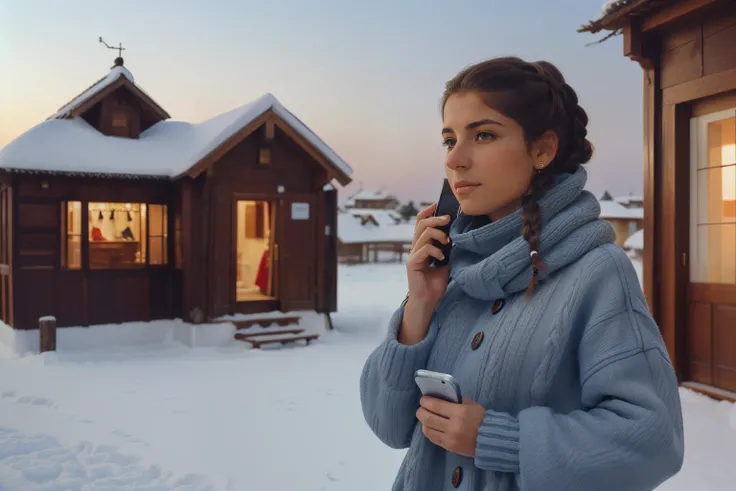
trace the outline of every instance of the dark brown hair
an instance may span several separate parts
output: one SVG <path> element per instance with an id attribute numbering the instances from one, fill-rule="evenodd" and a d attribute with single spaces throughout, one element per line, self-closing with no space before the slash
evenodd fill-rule
<path id="1" fill-rule="evenodd" d="M 532 262 L 532 277 L 526 294 L 532 294 L 537 285 L 537 273 L 544 265 L 539 254 L 542 223 L 539 202 L 549 188 L 553 186 L 556 175 L 575 172 L 579 166 L 588 162 L 593 154 L 593 147 L 586 137 L 588 117 L 585 111 L 579 104 L 577 94 L 566 82 L 560 71 L 547 61 L 528 62 L 516 57 L 502 57 L 488 60 L 468 67 L 447 82 L 442 101 L 442 111 L 450 95 L 466 92 L 477 92 L 488 106 L 514 120 L 522 127 L 528 149 L 548 130 L 554 131 L 559 139 L 558 151 L 552 162 L 542 170 L 536 170 L 528 192 L 522 199 L 522 235 L 528 243 Z"/>

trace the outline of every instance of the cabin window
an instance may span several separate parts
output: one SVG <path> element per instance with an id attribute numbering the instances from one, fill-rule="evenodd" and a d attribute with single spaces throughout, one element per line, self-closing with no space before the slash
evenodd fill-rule
<path id="1" fill-rule="evenodd" d="M 62 230 L 61 239 L 61 267 L 65 269 L 81 269 L 82 263 L 81 256 L 82 234 L 82 205 L 80 201 L 68 201 L 62 202 L 61 211 L 61 226 Z"/>
<path id="2" fill-rule="evenodd" d="M 149 232 L 148 236 L 149 246 L 149 264 L 154 265 L 165 265 L 168 261 L 167 239 L 168 235 L 167 212 L 167 205 L 151 204 L 149 207 Z"/>
<path id="3" fill-rule="evenodd" d="M 110 203 L 90 202 L 88 207 L 89 225 L 89 265 L 91 269 L 134 268 L 144 266 L 146 262 L 146 219 L 147 205 L 140 203 Z"/>
<path id="4" fill-rule="evenodd" d="M 736 109 L 705 115 L 694 120 L 692 146 L 694 150 L 691 166 L 691 272 L 691 281 L 701 283 L 736 284 Z"/>

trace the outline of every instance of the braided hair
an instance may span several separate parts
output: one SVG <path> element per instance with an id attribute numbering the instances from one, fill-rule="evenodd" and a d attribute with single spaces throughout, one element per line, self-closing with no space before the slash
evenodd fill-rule
<path id="1" fill-rule="evenodd" d="M 487 105 L 516 121 L 522 127 L 528 150 L 546 132 L 551 130 L 556 134 L 559 142 L 558 150 L 552 162 L 542 169 L 535 169 L 527 194 L 522 198 L 522 235 L 529 245 L 532 268 L 532 277 L 527 290 L 527 295 L 532 294 L 538 285 L 538 272 L 545 267 L 540 255 L 542 222 L 539 202 L 555 182 L 555 176 L 566 173 L 572 173 L 591 159 L 593 148 L 587 137 L 588 115 L 580 105 L 576 92 L 568 85 L 560 71 L 547 61 L 528 62 L 516 57 L 502 57 L 488 60 L 468 67 L 447 82 L 442 101 L 442 110 L 451 95 L 466 92 L 477 92 Z"/>

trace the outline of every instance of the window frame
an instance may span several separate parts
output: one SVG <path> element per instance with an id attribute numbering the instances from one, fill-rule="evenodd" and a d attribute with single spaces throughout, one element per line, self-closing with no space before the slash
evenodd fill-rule
<path id="1" fill-rule="evenodd" d="M 736 106 L 714 112 L 693 116 L 690 120 L 690 149 L 689 172 L 690 177 L 689 228 L 689 254 L 690 258 L 687 274 L 689 283 L 700 283 L 723 284 L 727 285 L 736 284 L 736 281 L 723 283 L 706 280 L 708 274 L 700 269 L 701 265 L 699 245 L 699 227 L 705 227 L 729 225 L 736 226 L 734 222 L 728 221 L 716 223 L 700 223 L 700 201 L 702 197 L 699 192 L 699 172 L 707 171 L 719 168 L 732 167 L 736 166 L 736 162 L 722 166 L 701 165 L 708 161 L 709 141 L 709 125 L 716 122 L 736 117 Z"/>
<path id="2" fill-rule="evenodd" d="M 71 272 L 106 271 L 126 272 L 150 269 L 159 269 L 174 268 L 172 236 L 170 232 L 172 228 L 172 208 L 170 203 L 158 201 L 138 200 L 120 200 L 110 201 L 67 198 L 59 201 L 59 213 L 66 212 L 68 203 L 81 202 L 81 268 L 66 268 L 68 258 L 62 256 L 68 253 L 68 243 L 69 237 L 66 220 L 62 220 L 59 226 L 59 248 L 58 258 L 59 270 Z M 91 203 L 128 203 L 140 205 L 146 207 L 145 223 L 141 223 L 146 233 L 141 235 L 145 238 L 145 244 L 140 245 L 145 251 L 145 260 L 137 265 L 129 267 L 118 267 L 92 268 L 90 264 L 90 223 L 89 216 Z M 165 214 L 161 222 L 165 225 L 165 233 L 160 236 L 163 240 L 162 250 L 165 256 L 165 261 L 161 264 L 150 264 L 150 207 L 152 206 L 162 206 Z M 60 247 L 63 242 L 66 247 Z"/>

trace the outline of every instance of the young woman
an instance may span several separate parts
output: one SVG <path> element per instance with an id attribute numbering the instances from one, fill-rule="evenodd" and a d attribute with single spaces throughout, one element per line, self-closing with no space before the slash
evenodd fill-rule
<path id="1" fill-rule="evenodd" d="M 558 69 L 546 62 L 529 63 L 516 58 L 499 58 L 471 66 L 447 83 L 442 106 L 444 143 L 447 148 L 446 174 L 462 209 L 450 230 L 453 246 L 448 267 L 430 268 L 427 259 L 443 255 L 431 242 L 449 240 L 437 227 L 450 217 L 432 217 L 434 205 L 418 215 L 411 255 L 407 262 L 408 294 L 390 321 L 388 338 L 368 357 L 360 380 L 361 400 L 365 419 L 379 438 L 392 448 L 409 448 L 392 489 L 412 490 L 632 491 L 651 490 L 679 471 L 683 460 L 683 429 L 677 381 L 658 328 L 651 316 L 631 261 L 614 242 L 613 228 L 599 218 L 600 205 L 584 188 L 587 174 L 581 166 L 590 160 L 593 148 L 586 138 L 588 117 Z M 462 405 L 420 395 L 413 373 L 420 368 L 453 374 L 463 393 Z"/>

